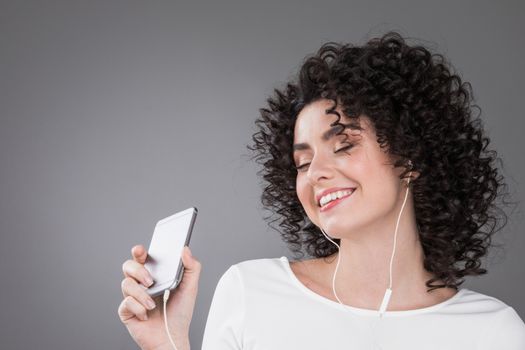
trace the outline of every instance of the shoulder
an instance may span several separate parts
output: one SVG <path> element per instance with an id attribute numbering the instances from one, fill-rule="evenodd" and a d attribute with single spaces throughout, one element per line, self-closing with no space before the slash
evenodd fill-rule
<path id="1" fill-rule="evenodd" d="M 286 266 L 285 256 L 280 258 L 262 258 L 246 260 L 236 263 L 229 268 L 237 271 L 243 280 L 247 281 L 252 280 L 266 280 L 280 276 L 286 273 Z"/>
<path id="2" fill-rule="evenodd" d="M 457 304 L 457 306 L 461 307 L 463 311 L 468 312 L 476 313 L 482 315 L 493 315 L 490 317 L 496 317 L 495 315 L 502 313 L 506 313 L 509 308 L 512 308 L 508 304 L 501 300 L 493 296 L 478 292 L 470 289 L 464 288 L 462 297 Z"/>
<path id="3" fill-rule="evenodd" d="M 258 269 L 262 267 L 273 268 L 279 268 L 283 265 L 283 261 L 284 257 L 279 258 L 275 257 L 273 258 L 262 258 L 246 260 L 239 262 L 234 265 L 241 270 L 249 270 Z"/>
<path id="4" fill-rule="evenodd" d="M 222 275 L 220 280 L 227 279 L 229 280 L 239 278 L 243 280 L 250 279 L 270 278 L 271 277 L 286 272 L 284 257 L 279 258 L 264 258 L 245 260 L 234 264 L 228 267 L 226 271 Z"/>
<path id="5" fill-rule="evenodd" d="M 525 349 L 525 324 L 518 314 L 515 309 L 503 301 L 493 296 L 466 289 L 459 305 L 464 312 L 474 316 L 483 322 L 477 323 L 484 327 L 480 330 L 480 349 L 492 349 L 498 347 L 510 350 Z"/>
<path id="6" fill-rule="evenodd" d="M 233 264 L 224 272 L 219 281 L 220 286 L 230 286 L 230 289 L 240 287 L 248 295 L 256 295 L 263 296 L 284 288 L 287 289 L 291 287 L 289 267 L 286 256 L 279 258 L 263 258 L 246 260 Z"/>
<path id="7" fill-rule="evenodd" d="M 483 336 L 487 339 L 481 344 L 488 347 L 485 349 L 493 349 L 498 347 L 510 350 L 521 350 L 525 349 L 525 324 L 513 307 L 509 306 L 501 309 L 495 316 L 492 322 L 487 326 L 486 331 Z"/>

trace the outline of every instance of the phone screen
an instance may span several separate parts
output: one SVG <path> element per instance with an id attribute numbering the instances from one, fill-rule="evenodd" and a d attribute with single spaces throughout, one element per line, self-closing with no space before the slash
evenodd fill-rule
<path id="1" fill-rule="evenodd" d="M 163 219 L 157 222 L 148 251 L 148 257 L 144 266 L 150 273 L 155 283 L 147 289 L 148 294 L 153 297 L 161 294 L 165 289 L 174 289 L 182 279 L 183 272 L 184 268 L 182 262 L 181 257 L 184 246 L 188 245 L 191 237 L 191 234 L 198 210 L 194 206 Z"/>

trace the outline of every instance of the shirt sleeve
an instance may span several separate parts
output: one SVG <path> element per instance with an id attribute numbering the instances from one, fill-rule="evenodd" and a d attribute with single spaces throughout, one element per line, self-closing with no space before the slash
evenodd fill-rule
<path id="1" fill-rule="evenodd" d="M 525 324 L 515 310 L 509 306 L 502 313 L 486 333 L 487 341 L 481 343 L 480 350 L 491 350 L 495 349 L 516 350 L 525 350 Z"/>
<path id="2" fill-rule="evenodd" d="M 216 287 L 209 311 L 204 333 L 202 345 L 202 350 L 242 350 L 242 341 L 244 314 L 244 291 L 239 269 L 236 265 L 232 265 L 220 278 Z"/>

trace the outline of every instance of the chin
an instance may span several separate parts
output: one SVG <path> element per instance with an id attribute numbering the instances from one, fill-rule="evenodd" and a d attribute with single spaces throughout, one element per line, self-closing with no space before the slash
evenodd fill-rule
<path id="1" fill-rule="evenodd" d="M 342 222 L 332 223 L 330 222 L 331 220 L 323 222 L 322 227 L 327 235 L 331 238 L 346 238 L 350 237 L 354 233 L 359 231 L 359 227 L 363 226 L 347 223 L 349 224 L 341 223 Z"/>
<path id="2" fill-rule="evenodd" d="M 361 232 L 364 232 L 366 228 L 371 226 L 374 221 L 367 218 L 363 220 L 362 215 L 357 213 L 358 214 L 347 213 L 345 218 L 342 218 L 341 215 L 335 215 L 331 217 L 324 218 L 321 221 L 321 226 L 325 231 L 331 238 L 349 238 L 357 235 Z M 361 216 L 361 220 L 352 220 L 351 215 L 358 218 Z"/>

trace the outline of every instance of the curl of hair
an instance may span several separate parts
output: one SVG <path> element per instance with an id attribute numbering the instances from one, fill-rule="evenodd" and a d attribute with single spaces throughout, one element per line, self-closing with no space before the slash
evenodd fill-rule
<path id="1" fill-rule="evenodd" d="M 449 287 L 457 289 L 464 281 L 463 276 L 484 274 L 488 271 L 481 267 L 481 258 L 487 254 L 492 242 L 492 235 L 506 224 L 507 216 L 495 200 L 508 195 L 501 190 L 507 188 L 495 163 L 502 161 L 493 150 L 488 149 L 489 139 L 485 134 L 481 120 L 472 113 L 478 106 L 471 103 L 473 99 L 471 85 L 452 72 L 451 66 L 442 54 L 432 54 L 422 45 L 408 45 L 403 37 L 395 32 L 389 32 L 379 38 L 373 38 L 362 46 L 329 42 L 323 45 L 317 53 L 305 59 L 296 79 L 288 82 L 282 90 L 275 89 L 256 121 L 257 131 L 252 137 L 253 143 L 247 147 L 254 153 L 253 158 L 263 167 L 258 173 L 265 182 L 261 199 L 263 206 L 271 212 L 269 226 L 278 231 L 296 258 L 306 253 L 317 258 L 333 255 L 338 250 L 308 218 L 296 194 L 296 170 L 292 155 L 295 120 L 304 106 L 321 99 L 333 100 L 333 107 L 326 111 L 339 117 L 332 125 L 340 124 L 343 129 L 349 125 L 340 123 L 340 114 L 334 110 L 338 104 L 350 120 L 357 121 L 360 115 L 367 115 L 373 123 L 379 145 L 397 158 L 394 166 L 406 166 L 409 159 L 420 176 L 411 183 L 417 224 L 424 253 L 424 268 L 436 277 L 425 282 L 429 290 Z M 359 128 L 357 123 L 353 123 L 351 128 Z M 432 285 L 441 280 L 443 284 Z"/>

